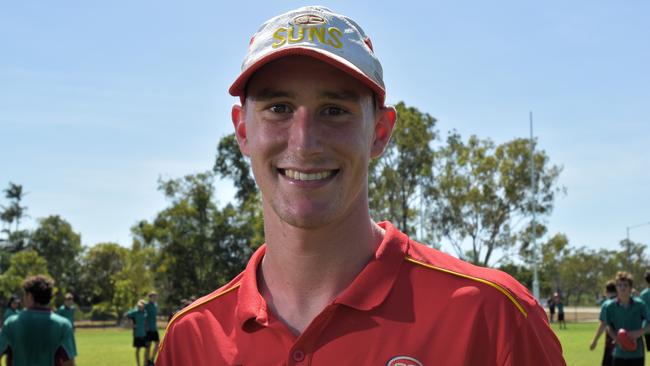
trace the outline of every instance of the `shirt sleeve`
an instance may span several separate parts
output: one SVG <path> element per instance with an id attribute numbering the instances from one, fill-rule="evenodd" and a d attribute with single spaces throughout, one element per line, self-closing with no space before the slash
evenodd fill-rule
<path id="1" fill-rule="evenodd" d="M 567 366 L 562 354 L 562 348 L 560 343 L 548 322 L 545 311 L 539 306 L 535 306 L 528 309 L 528 316 L 522 320 L 517 329 L 517 334 L 512 335 L 512 342 L 510 352 L 503 366 L 517 366 L 521 365 L 534 366 L 552 365 L 557 366 Z"/>
<path id="2" fill-rule="evenodd" d="M 71 324 L 67 321 L 67 325 L 65 328 L 62 339 L 60 347 L 63 348 L 69 359 L 73 358 L 76 354 L 76 350 L 74 338 L 74 335 Z"/>
<path id="3" fill-rule="evenodd" d="M 0 355 L 4 354 L 7 350 L 9 348 L 8 341 L 6 333 L 6 327 L 1 331 L 0 332 Z"/>
<path id="4" fill-rule="evenodd" d="M 599 317 L 599 320 L 604 323 L 606 324 L 605 317 L 605 309 L 608 302 L 607 303 L 607 299 L 601 306 Z"/>

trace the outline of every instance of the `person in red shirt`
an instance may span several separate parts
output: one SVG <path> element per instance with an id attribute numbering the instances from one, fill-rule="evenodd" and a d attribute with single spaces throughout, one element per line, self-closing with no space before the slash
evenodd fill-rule
<path id="1" fill-rule="evenodd" d="M 240 74 L 230 88 L 231 95 L 240 97 L 241 104 L 232 108 L 232 120 L 241 152 L 248 157 L 262 196 L 265 242 L 253 255 L 244 271 L 228 284 L 188 306 L 173 317 L 161 342 L 156 365 L 391 365 L 564 365 L 561 346 L 550 328 L 544 310 L 523 286 L 504 272 L 474 266 L 413 241 L 388 222 L 374 222 L 370 216 L 368 201 L 368 166 L 371 159 L 379 157 L 387 146 L 396 120 L 396 109 L 386 105 L 383 73 L 370 39 L 354 20 L 321 7 L 309 6 L 291 11 L 268 20 L 253 37 Z"/>

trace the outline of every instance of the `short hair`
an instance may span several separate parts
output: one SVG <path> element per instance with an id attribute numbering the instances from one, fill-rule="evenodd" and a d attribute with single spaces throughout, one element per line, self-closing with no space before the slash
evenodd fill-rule
<path id="1" fill-rule="evenodd" d="M 31 294 L 35 302 L 41 305 L 45 305 L 49 304 L 52 298 L 53 291 L 54 285 L 54 280 L 47 276 L 43 275 L 36 275 L 28 277 L 23 281 L 22 286 L 25 292 Z"/>
<path id="2" fill-rule="evenodd" d="M 9 299 L 7 305 L 7 307 L 11 307 L 12 303 L 16 302 L 19 303 L 21 301 L 19 296 L 15 294 L 13 294 Z"/>
<path id="3" fill-rule="evenodd" d="M 616 282 L 613 280 L 609 280 L 606 282 L 605 291 L 608 293 L 616 293 L 617 291 L 616 286 Z"/>
<path id="4" fill-rule="evenodd" d="M 155 291 L 153 290 L 149 292 L 148 295 L 149 296 L 157 295 L 159 294 Z"/>
<path id="5" fill-rule="evenodd" d="M 139 299 L 141 300 L 138 300 L 137 304 L 138 308 L 140 306 L 144 307 L 146 304 L 145 300 L 143 299 Z"/>
<path id="6" fill-rule="evenodd" d="M 73 300 L 74 298 L 73 294 L 69 293 L 66 293 L 64 297 L 65 300 Z"/>
<path id="7" fill-rule="evenodd" d="M 644 277 L 646 281 L 650 284 L 650 269 L 649 269 L 645 271 Z"/>
<path id="8" fill-rule="evenodd" d="M 633 276 L 629 272 L 623 271 L 619 271 L 616 275 L 616 281 L 627 281 L 631 289 L 633 286 Z"/>

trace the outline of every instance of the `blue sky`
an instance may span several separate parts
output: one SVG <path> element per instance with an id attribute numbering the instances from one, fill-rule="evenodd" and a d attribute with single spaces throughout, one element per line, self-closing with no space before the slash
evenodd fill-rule
<path id="1" fill-rule="evenodd" d="M 58 213 L 72 224 L 86 246 L 112 240 L 130 246 L 129 228 L 140 219 L 151 219 L 167 204 L 157 188 L 158 177 L 172 178 L 211 169 L 219 139 L 231 132 L 230 107 L 237 101 L 226 93 L 237 74 L 250 37 L 266 18 L 308 3 L 294 2 L 137 1 L 119 1 L 9 2 L 0 13 L 0 189 L 10 181 L 22 184 L 28 193 L 24 202 L 29 208 L 26 227 L 34 227 L 34 219 Z M 436 117 L 441 132 L 457 129 L 464 137 L 473 134 L 499 142 L 529 135 L 528 112 L 534 111 L 535 135 L 553 163 L 565 167 L 560 180 L 568 194 L 557 199 L 554 213 L 547 219 L 551 233 L 565 232 L 574 246 L 615 249 L 629 226 L 650 221 L 650 47 L 649 2 L 640 0 L 623 2 L 603 1 L 392 2 L 381 6 L 375 1 L 331 1 L 323 4 L 356 20 L 370 36 L 384 67 L 388 103 L 404 102 Z M 650 224 L 630 230 L 630 238 L 650 245 Z M 216 186 L 220 202 L 230 201 L 234 190 L 227 181 Z"/>

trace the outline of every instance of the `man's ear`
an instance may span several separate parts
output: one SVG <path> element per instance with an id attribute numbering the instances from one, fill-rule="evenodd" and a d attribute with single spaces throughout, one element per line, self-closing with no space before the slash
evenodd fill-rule
<path id="1" fill-rule="evenodd" d="M 231 113 L 231 117 L 235 132 L 235 134 L 240 150 L 244 156 L 249 156 L 248 148 L 247 143 L 247 135 L 245 119 L 245 108 L 240 105 L 233 105 Z"/>
<path id="2" fill-rule="evenodd" d="M 371 153 L 371 158 L 377 158 L 382 154 L 389 142 L 396 121 L 397 115 L 396 109 L 391 106 L 386 106 L 379 109 L 375 117 L 374 138 Z"/>

